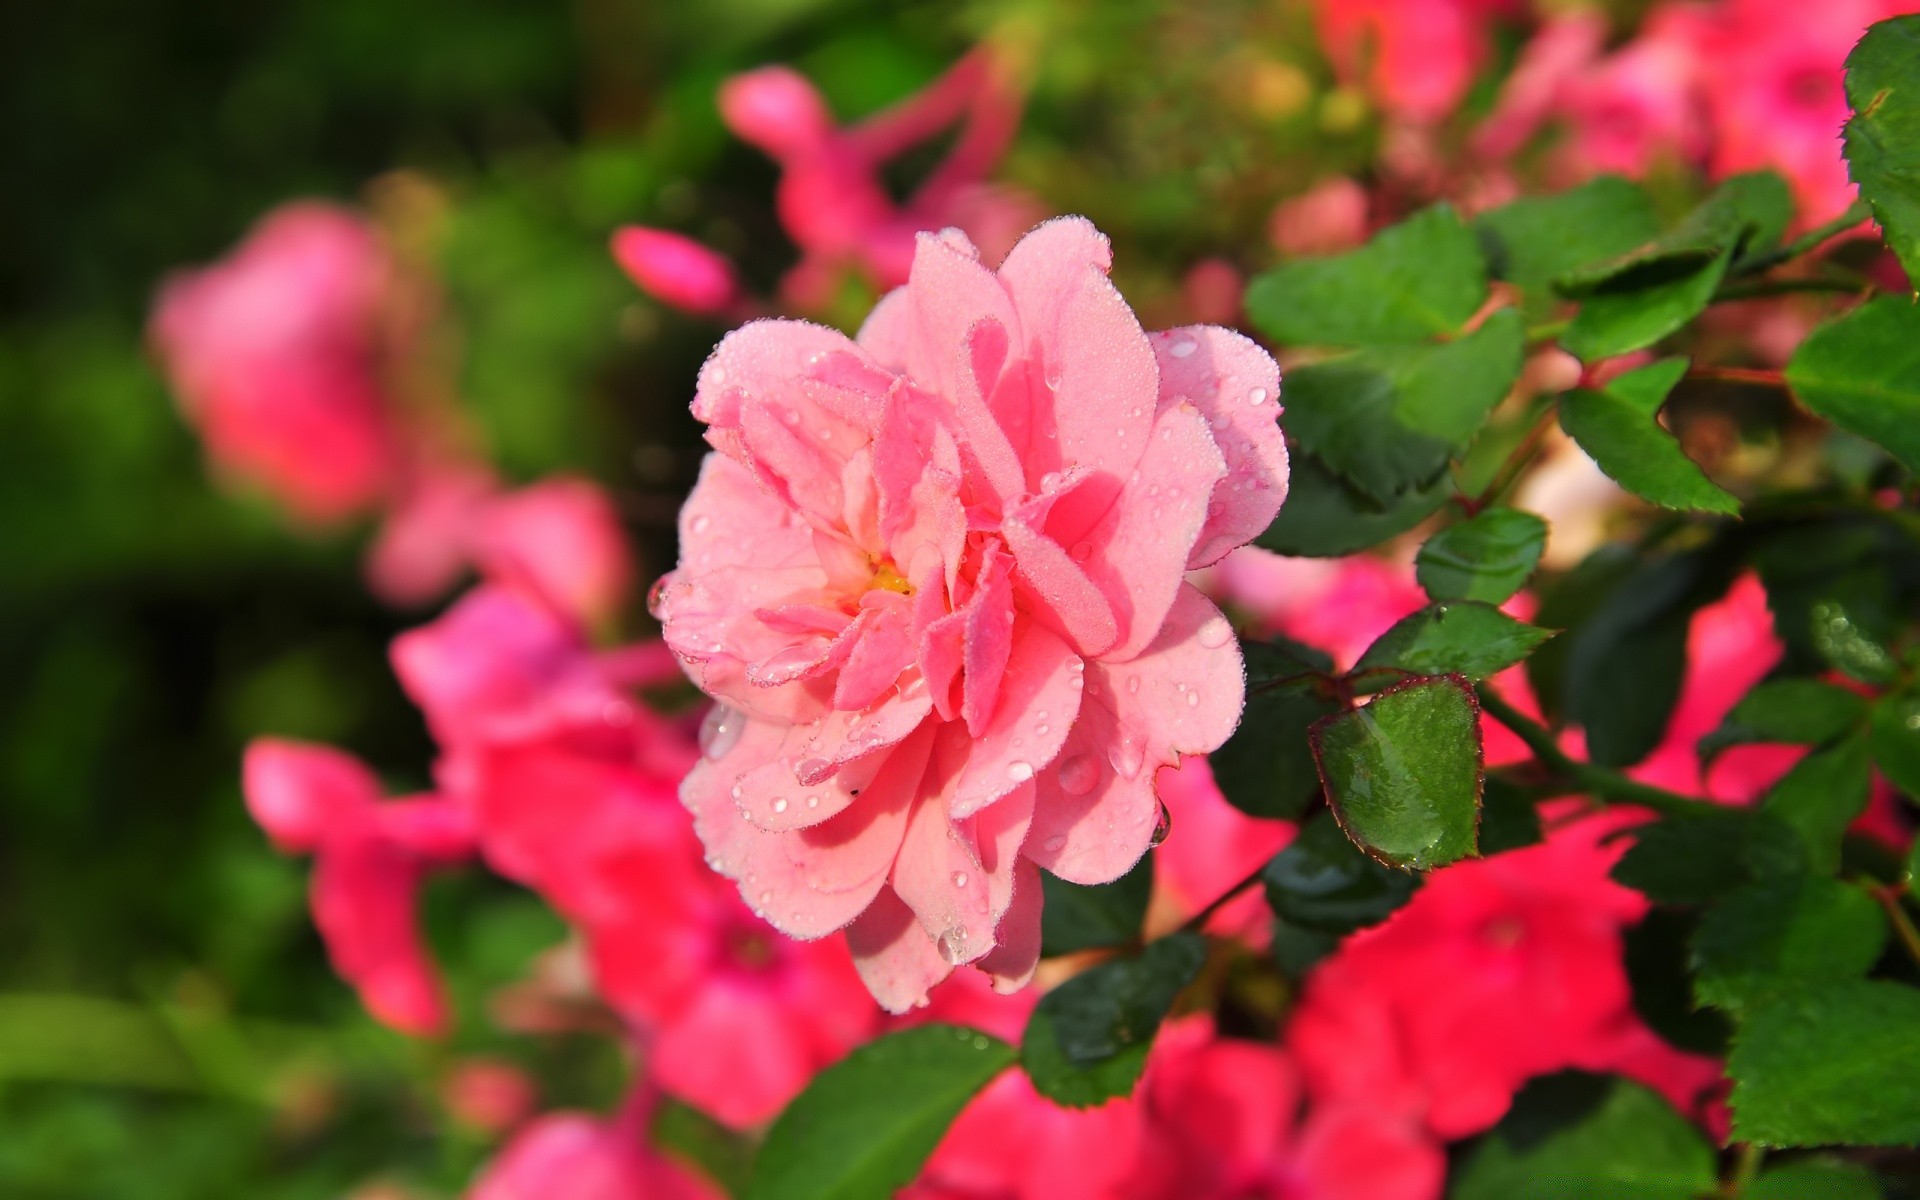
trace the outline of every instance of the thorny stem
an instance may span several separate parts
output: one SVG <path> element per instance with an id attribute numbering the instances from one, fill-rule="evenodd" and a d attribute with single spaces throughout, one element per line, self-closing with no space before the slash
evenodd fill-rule
<path id="1" fill-rule="evenodd" d="M 1633 780 L 1617 772 L 1575 759 L 1561 749 L 1548 729 L 1526 717 L 1490 689 L 1482 686 L 1478 691 L 1482 709 L 1514 732 L 1541 762 L 1590 793 L 1611 802 L 1634 804 L 1668 815 L 1686 815 L 1721 811 L 1720 806 Z"/>
<path id="2" fill-rule="evenodd" d="M 1783 373 L 1779 370 L 1729 367 L 1697 366 L 1689 369 L 1687 373 L 1689 378 L 1780 388 L 1787 386 Z"/>
<path id="3" fill-rule="evenodd" d="M 1265 868 L 1265 862 L 1250 874 L 1232 885 L 1224 892 L 1181 925 L 1178 932 L 1198 932 L 1222 908 L 1247 889 L 1261 881 Z"/>

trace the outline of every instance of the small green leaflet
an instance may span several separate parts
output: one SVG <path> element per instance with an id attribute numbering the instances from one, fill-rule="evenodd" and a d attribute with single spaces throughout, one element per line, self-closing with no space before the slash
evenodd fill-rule
<path id="1" fill-rule="evenodd" d="M 1687 359 L 1666 359 L 1621 375 L 1601 390 L 1578 389 L 1564 395 L 1559 402 L 1560 425 L 1609 477 L 1648 501 L 1664 507 L 1713 513 L 1737 514 L 1740 502 L 1715 484 L 1684 454 L 1675 438 L 1657 423 L 1657 413 L 1687 368 Z"/>

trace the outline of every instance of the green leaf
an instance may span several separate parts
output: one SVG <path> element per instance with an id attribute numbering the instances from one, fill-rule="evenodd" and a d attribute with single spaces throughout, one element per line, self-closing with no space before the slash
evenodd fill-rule
<path id="1" fill-rule="evenodd" d="M 1715 1152 L 1698 1130 L 1656 1093 L 1623 1079 L 1602 1082 L 1590 1076 L 1559 1076 L 1533 1082 L 1516 1097 L 1513 1110 L 1468 1159 L 1449 1195 L 1451 1200 L 1515 1200 L 1527 1197 L 1590 1197 L 1608 1200 L 1695 1200 L 1716 1190 Z M 1550 1105 L 1559 1111 L 1543 1115 L 1537 1110 Z M 1566 1120 L 1566 1109 L 1578 1115 Z"/>
<path id="2" fill-rule="evenodd" d="M 1725 276 L 1734 254 L 1730 247 L 1701 265 L 1636 287 L 1592 292 L 1583 298 L 1578 312 L 1560 340 L 1563 347 L 1582 361 L 1590 363 L 1650 346 L 1677 330 L 1705 310 Z"/>
<path id="3" fill-rule="evenodd" d="M 1444 473 L 1427 486 L 1408 491 L 1383 508 L 1344 483 L 1317 458 L 1302 452 L 1291 461 L 1288 495 L 1276 519 L 1257 540 L 1262 547 L 1282 554 L 1313 557 L 1338 557 L 1369 548 L 1411 529 L 1440 508 L 1454 491 Z"/>
<path id="4" fill-rule="evenodd" d="M 1844 152 L 1852 176 L 1910 278 L 1920 279 L 1920 175 L 1914 167 L 1920 160 L 1920 73 L 1914 66 L 1920 59 L 1920 18 L 1905 15 L 1873 25 L 1854 48 L 1846 62 L 1846 92 L 1854 114 L 1845 127 Z"/>
<path id="5" fill-rule="evenodd" d="M 1539 843 L 1543 836 L 1541 820 L 1533 795 L 1498 776 L 1488 775 L 1484 781 L 1479 841 L 1481 854 L 1490 855 Z"/>
<path id="6" fill-rule="evenodd" d="M 1742 1011 L 1727 1069 L 1733 1081 L 1734 1137 L 1774 1147 L 1835 1145 L 1900 1146 L 1920 1142 L 1920 1072 L 1914 1069 L 1915 1048 L 1920 1045 L 1920 990 L 1902 984 L 1879 981 L 1845 981 L 1786 988 L 1753 998 Z"/>
<path id="7" fill-rule="evenodd" d="M 1559 419 L 1562 427 L 1610 478 L 1648 501 L 1667 508 L 1729 514 L 1738 513 L 1739 501 L 1712 482 L 1682 450 L 1676 439 L 1657 423 L 1657 415 L 1669 392 L 1688 368 L 1686 358 L 1666 359 L 1620 376 L 1601 390 L 1576 389 L 1559 399 Z"/>
<path id="8" fill-rule="evenodd" d="M 1270 952 L 1277 967 L 1288 980 L 1298 982 L 1316 965 L 1338 948 L 1342 935 L 1299 927 L 1284 921 L 1276 921 L 1273 928 Z M 1402 874 L 1403 879 L 1412 878 Z"/>
<path id="9" fill-rule="evenodd" d="M 1706 911 L 1694 943 L 1698 1002 L 1734 1011 L 1758 994 L 1792 983 L 1830 981 L 1863 976 L 1878 959 L 1886 944 L 1886 921 L 1877 903 L 1858 887 L 1825 877 L 1806 876 L 1746 886 Z"/>
<path id="10" fill-rule="evenodd" d="M 1709 902 L 1752 882 L 1805 873 L 1807 855 L 1795 829 L 1776 816 L 1750 809 L 1729 809 L 1717 812 L 1666 818 L 1634 828 L 1634 842 L 1612 871 L 1612 878 L 1661 904 L 1695 904 Z"/>
<path id="11" fill-rule="evenodd" d="M 1262 880 L 1269 905 L 1283 923 L 1307 931 L 1338 936 L 1381 921 L 1404 904 L 1418 887 L 1419 877 L 1383 866 L 1356 849 L 1329 813 L 1320 813 L 1304 823 L 1294 841 L 1273 858 L 1263 870 Z"/>
<path id="12" fill-rule="evenodd" d="M 1606 543 L 1563 574 L 1544 576 L 1536 585 L 1540 603 L 1534 619 L 1543 626 L 1569 631 L 1541 646 L 1524 664 L 1528 680 L 1547 720 L 1557 726 L 1564 718 L 1573 652 L 1587 626 L 1609 610 L 1609 601 L 1615 601 L 1620 584 L 1642 566 L 1633 549 L 1619 543 Z"/>
<path id="13" fill-rule="evenodd" d="M 1588 759 L 1601 766 L 1618 767 L 1638 762 L 1661 742 L 1679 692 L 1692 613 L 1726 591 L 1736 562 L 1712 545 L 1700 550 L 1647 561 L 1618 576 L 1587 619 L 1563 636 L 1570 643 L 1560 680 L 1561 706 L 1568 719 L 1586 729 Z"/>
<path id="14" fill-rule="evenodd" d="M 1839 427 L 1884 447 L 1910 472 L 1920 472 L 1920 309 L 1907 297 L 1882 296 L 1817 328 L 1796 350 L 1784 374 L 1794 394 L 1810 410 Z"/>
<path id="15" fill-rule="evenodd" d="M 1802 758 L 1763 798 L 1760 809 L 1785 821 L 1798 832 L 1807 849 L 1813 871 L 1829 874 L 1837 868 L 1846 827 L 1863 811 L 1867 803 L 1871 778 L 1871 764 L 1866 736 L 1857 734 Z"/>
<path id="16" fill-rule="evenodd" d="M 1792 198 L 1783 178 L 1770 172 L 1753 172 L 1728 178 L 1670 231 L 1618 256 L 1589 263 L 1563 274 L 1556 283 L 1567 295 L 1584 296 L 1608 289 L 1627 291 L 1658 284 L 1703 268 L 1722 255 L 1777 239 L 1793 215 Z"/>
<path id="17" fill-rule="evenodd" d="M 1650 199 L 1641 188 L 1620 176 L 1602 175 L 1577 188 L 1554 195 L 1519 199 L 1483 214 L 1474 221 L 1495 275 L 1532 292 L 1547 294 L 1552 281 L 1582 266 L 1618 258 L 1659 237 L 1659 223 Z"/>
<path id="18" fill-rule="evenodd" d="M 820 1073 L 775 1121 L 760 1152 L 747 1193 L 748 1200 L 884 1200 L 913 1179 L 965 1104 L 1017 1058 L 1012 1046 L 974 1031 L 949 1025 L 932 1024 L 892 1033 L 853 1051 L 846 1059 Z"/>
<path id="19" fill-rule="evenodd" d="M 1876 765 L 1894 785 L 1911 797 L 1920 798 L 1920 693 L 1910 689 L 1881 698 L 1872 708 L 1870 746 Z"/>
<path id="20" fill-rule="evenodd" d="M 1043 871 L 1041 875 L 1044 900 L 1042 915 L 1042 955 L 1051 957 L 1093 948 L 1119 946 L 1139 938 L 1151 894 L 1154 874 L 1153 855 L 1145 855 L 1129 872 L 1108 884 L 1093 886 L 1074 884 Z"/>
<path id="21" fill-rule="evenodd" d="M 1742 1193 L 1741 1200 L 1884 1200 L 1885 1193 L 1872 1172 L 1861 1164 L 1830 1158 L 1807 1158 L 1769 1167 Z"/>
<path id="22" fill-rule="evenodd" d="M 1349 838 L 1381 862 L 1404 869 L 1431 869 L 1474 854 L 1483 779 L 1477 703 L 1469 682 L 1457 676 L 1439 676 L 1401 684 L 1378 694 L 1367 706 L 1319 722 L 1310 735 L 1331 808 Z"/>
<path id="23" fill-rule="evenodd" d="M 1247 660 L 1248 690 L 1245 713 L 1233 735 L 1207 758 L 1217 785 L 1231 804 L 1252 816 L 1288 819 L 1297 818 L 1321 791 L 1308 737 L 1310 725 L 1345 708 L 1323 673 L 1331 670 L 1331 661 L 1319 653 L 1297 645 L 1242 643 Z"/>
<path id="24" fill-rule="evenodd" d="M 1897 598 L 1892 576 L 1895 569 L 1913 570 L 1909 542 L 1880 521 L 1850 518 L 1820 520 L 1789 526 L 1762 539 L 1752 557 L 1764 583 L 1777 634 L 1786 645 L 1788 669 L 1801 673 L 1818 673 L 1832 666 L 1865 683 L 1886 684 L 1897 675 L 1897 665 L 1885 647 L 1897 631 L 1905 607 Z"/>
<path id="25" fill-rule="evenodd" d="M 1700 740 L 1697 748 L 1702 760 L 1709 759 L 1727 746 L 1762 743 L 1797 745 L 1821 745 L 1859 725 L 1867 712 L 1867 701 L 1855 692 L 1816 679 L 1790 678 L 1761 683 L 1748 692 L 1715 730 Z"/>
<path id="26" fill-rule="evenodd" d="M 1699 910 L 1655 905 L 1639 923 L 1626 929 L 1623 935 L 1623 961 L 1632 993 L 1633 1011 L 1666 1042 L 1683 1050 L 1716 1057 L 1724 1056 L 1732 1028 L 1726 1015 L 1712 1008 L 1696 1008 L 1690 967 L 1692 945 L 1699 923 Z"/>
<path id="27" fill-rule="evenodd" d="M 1366 246 L 1342 255 L 1287 264 L 1254 278 L 1246 292 L 1246 310 L 1257 328 L 1282 345 L 1355 346 L 1418 342 L 1457 331 L 1478 309 L 1486 294 L 1485 267 L 1475 238 L 1451 207 L 1440 203 L 1376 235 Z"/>
<path id="28" fill-rule="evenodd" d="M 1432 604 L 1400 620 L 1366 650 L 1354 668 L 1354 675 L 1376 668 L 1396 667 L 1420 675 L 1458 674 L 1477 682 L 1522 660 L 1554 633 L 1512 618 L 1491 605 L 1470 601 Z"/>
<path id="29" fill-rule="evenodd" d="M 1545 521 L 1532 513 L 1506 508 L 1493 508 L 1445 529 L 1428 539 L 1417 555 L 1416 570 L 1419 583 L 1433 600 L 1474 600 L 1499 605 L 1520 590 L 1538 565 L 1548 531 Z"/>
<path id="30" fill-rule="evenodd" d="M 1023 1037 L 1021 1060 L 1036 1089 L 1060 1104 L 1085 1108 L 1130 1092 L 1144 1066 L 1149 1048 L 1176 995 L 1195 977 L 1206 956 L 1206 943 L 1198 934 L 1178 933 L 1149 943 L 1138 956 L 1117 959 L 1079 974 L 1045 995 L 1036 1007 Z"/>
<path id="31" fill-rule="evenodd" d="M 1465 449 L 1494 407 L 1506 396 L 1518 378 L 1525 341 L 1522 320 L 1512 308 L 1493 313 L 1474 333 L 1440 345 L 1384 346 L 1293 369 L 1286 380 L 1287 431 L 1303 449 L 1381 506 L 1409 490 L 1427 486 L 1443 473 L 1451 457 Z"/>

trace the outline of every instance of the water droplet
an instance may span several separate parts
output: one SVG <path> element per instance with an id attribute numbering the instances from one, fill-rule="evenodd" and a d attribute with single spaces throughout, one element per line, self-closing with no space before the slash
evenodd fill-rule
<path id="1" fill-rule="evenodd" d="M 965 872 L 955 872 L 952 877 L 955 888 L 966 888 L 969 877 Z"/>
<path id="2" fill-rule="evenodd" d="M 1171 832 L 1172 826 L 1172 816 L 1165 804 L 1161 802 L 1158 809 L 1157 819 L 1149 841 L 1149 848 L 1156 848 L 1164 843 Z"/>
<path id="3" fill-rule="evenodd" d="M 806 799 L 806 806 L 810 809 L 817 809 L 820 803 L 820 797 L 817 795 L 809 795 Z"/>
<path id="4" fill-rule="evenodd" d="M 1173 345 L 1170 349 L 1170 354 L 1176 358 L 1186 358 L 1197 350 L 1197 343 L 1190 341 L 1181 341 Z"/>
<path id="5" fill-rule="evenodd" d="M 711 519 L 706 513 L 695 517 L 690 524 L 691 532 L 698 534 L 703 533 L 711 526 Z"/>
<path id="6" fill-rule="evenodd" d="M 773 894 L 771 890 L 763 890 L 760 894 L 759 900 L 763 906 L 771 901 Z"/>
<path id="7" fill-rule="evenodd" d="M 646 599 L 646 607 L 649 614 L 656 620 L 664 623 L 666 606 L 664 593 L 669 585 L 670 575 L 663 575 L 650 586 Z"/>
<path id="8" fill-rule="evenodd" d="M 1089 755 L 1079 754 L 1070 757 L 1059 766 L 1057 773 L 1059 787 L 1069 795 L 1083 795 L 1091 791 L 1098 781 L 1099 767 Z"/>
<path id="9" fill-rule="evenodd" d="M 1137 695 L 1141 688 L 1141 677 L 1136 674 L 1128 677 L 1126 686 L 1127 692 L 1131 695 Z"/>
<path id="10" fill-rule="evenodd" d="M 1069 551 L 1070 557 L 1077 562 L 1085 562 L 1090 556 L 1092 549 L 1090 542 L 1082 541 L 1075 544 Z"/>
<path id="11" fill-rule="evenodd" d="M 795 768 L 796 776 L 803 785 L 814 785 L 833 771 L 833 764 L 825 758 L 809 758 L 798 763 Z"/>
<path id="12" fill-rule="evenodd" d="M 1197 690 L 1190 690 L 1186 692 L 1186 701 L 1189 708 L 1196 708 L 1200 702 L 1200 697 Z"/>
<path id="13" fill-rule="evenodd" d="M 1065 846 L 1067 839 L 1065 835 L 1060 834 L 1056 834 L 1045 839 L 1044 848 L 1049 851 L 1057 851 Z"/>
<path id="14" fill-rule="evenodd" d="M 1034 777 L 1034 767 L 1029 763 L 1022 760 L 1014 760 L 1007 765 L 1006 772 L 1008 777 L 1017 783 L 1028 781 Z"/>
<path id="15" fill-rule="evenodd" d="M 977 1051 L 985 1051 L 990 1044 L 988 1040 L 984 1035 L 976 1034 L 971 1036 L 970 1043 L 973 1048 Z"/>
<path id="16" fill-rule="evenodd" d="M 1130 733 L 1122 732 L 1109 746 L 1107 752 L 1109 763 L 1122 778 L 1132 779 L 1138 776 L 1144 765 L 1145 751 L 1140 741 Z"/>
<path id="17" fill-rule="evenodd" d="M 773 813 L 778 814 L 784 813 L 789 807 L 789 801 L 784 797 L 774 799 L 771 805 L 771 809 Z"/>
<path id="18" fill-rule="evenodd" d="M 1046 737 L 1050 732 L 1050 726 L 1044 723 L 1037 726 L 1034 731 L 1036 737 Z"/>
<path id="19" fill-rule="evenodd" d="M 1249 392 L 1248 397 L 1249 404 L 1253 406 L 1258 406 L 1264 403 L 1268 397 L 1268 391 L 1264 388 L 1256 387 Z"/>
<path id="20" fill-rule="evenodd" d="M 715 364 L 711 370 L 711 380 L 716 385 L 723 385 L 727 379 L 727 373 L 725 367 Z"/>
<path id="21" fill-rule="evenodd" d="M 698 743 L 704 756 L 711 761 L 722 759 L 738 742 L 746 722 L 743 714 L 727 705 L 717 704 L 706 713 L 702 720 L 698 736 Z"/>
<path id="22" fill-rule="evenodd" d="M 1203 647 L 1216 648 L 1223 646 L 1233 638 L 1233 631 L 1228 621 L 1222 616 L 1217 615 L 1205 621 L 1197 633 L 1197 639 Z"/>
<path id="23" fill-rule="evenodd" d="M 943 960 L 950 965 L 957 965 L 964 960 L 968 941 L 968 934 L 965 928 L 956 926 L 941 934 L 937 941 L 937 948 Z"/>

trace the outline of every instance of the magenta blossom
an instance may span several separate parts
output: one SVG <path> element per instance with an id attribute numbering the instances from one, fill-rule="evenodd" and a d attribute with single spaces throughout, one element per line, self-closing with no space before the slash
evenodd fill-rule
<path id="1" fill-rule="evenodd" d="M 678 233 L 641 226 L 626 226 L 615 232 L 611 240 L 611 251 L 617 263 L 643 291 L 676 308 L 697 315 L 716 315 L 735 305 L 742 296 L 732 263 L 718 252 Z"/>
<path id="2" fill-rule="evenodd" d="M 336 971 L 357 988 L 368 1009 L 382 1021 L 405 1032 L 424 1036 L 443 1032 L 448 1019 L 443 991 L 415 921 L 415 896 L 428 867 L 466 859 L 473 850 L 473 830 L 465 808 L 432 796 L 385 802 L 378 779 L 361 761 L 332 748 L 264 737 L 247 747 L 242 782 L 249 811 L 281 852 L 314 854 L 316 861 L 311 893 L 312 911 Z"/>
<path id="3" fill-rule="evenodd" d="M 715 1200 L 723 1194 L 704 1179 L 646 1146 L 642 1130 L 609 1124 L 582 1113 L 558 1112 L 541 1117 L 519 1133 L 485 1170 L 467 1194 L 467 1200 Z"/>
<path id="4" fill-rule="evenodd" d="M 909 283 L 881 301 L 856 340 L 798 321 L 760 321 L 728 335 L 703 369 L 694 408 L 715 448 L 680 518 L 681 562 L 655 595 L 666 639 L 701 688 L 726 707 L 682 791 L 712 861 L 777 928 L 805 939 L 846 927 L 864 979 L 887 1008 L 907 1008 L 959 963 L 975 963 L 1009 988 L 1029 977 L 1039 951 L 1039 866 L 1084 884 L 1113 880 L 1146 852 L 1160 820 L 1155 768 L 1217 747 L 1236 725 L 1243 696 L 1242 664 L 1229 623 L 1183 576 L 1256 535 L 1276 513 L 1287 482 L 1275 364 L 1238 333 L 1200 325 L 1147 336 L 1108 279 L 1109 245 L 1086 220 L 1068 217 L 1038 227 L 992 273 L 957 230 L 921 236 Z"/>
<path id="5" fill-rule="evenodd" d="M 296 516 L 313 524 L 333 521 L 383 501 L 400 457 L 396 433 L 380 374 L 380 313 L 394 268 L 374 230 L 353 212 L 310 201 L 284 206 L 263 218 L 239 249 L 220 263 L 169 278 L 160 294 L 149 332 L 185 415 L 199 430 L 215 468 L 269 491 Z"/>
<path id="6" fill-rule="evenodd" d="M 1490 51 L 1490 27 L 1497 16 L 1510 15 L 1518 6 L 1511 0 L 1316 0 L 1319 34 L 1327 54 L 1345 81 L 1361 83 L 1386 112 L 1423 124 L 1444 118 L 1460 103 Z"/>

